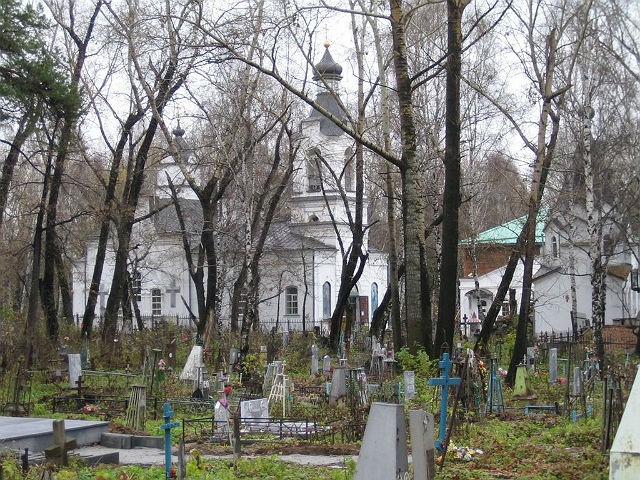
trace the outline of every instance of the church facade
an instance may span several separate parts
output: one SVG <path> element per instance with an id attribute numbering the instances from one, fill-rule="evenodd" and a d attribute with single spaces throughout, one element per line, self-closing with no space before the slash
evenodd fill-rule
<path id="1" fill-rule="evenodd" d="M 348 251 L 353 241 L 348 218 L 355 213 L 355 176 L 354 141 L 329 119 L 313 109 L 299 127 L 299 154 L 295 161 L 292 193 L 289 199 L 290 220 L 272 223 L 260 264 L 259 318 L 263 325 L 283 330 L 317 329 L 327 334 L 340 283 L 343 253 Z M 198 311 L 193 285 L 189 276 L 174 208 L 168 207 L 136 226 L 134 247 L 130 256 L 134 269 L 132 281 L 141 316 L 161 319 L 184 318 Z M 388 284 L 388 255 L 369 247 L 366 233 L 363 248 L 369 255 L 362 274 L 349 299 L 355 325 L 367 326 Z M 334 61 L 327 46 L 321 61 L 316 66 L 314 79 L 318 84 L 317 103 L 333 115 L 343 117 L 336 96 L 341 78 L 342 67 Z M 76 263 L 74 271 L 74 313 L 82 317 L 90 283 L 96 249 L 96 240 L 87 243 L 85 256 Z M 98 316 L 104 311 L 113 272 L 113 252 L 109 252 L 100 289 Z M 182 188 L 181 204 L 197 225 L 199 205 L 187 188 Z M 167 201 L 163 186 L 158 184 L 152 200 L 140 203 L 141 214 L 155 202 Z M 223 325 L 229 321 L 229 293 L 223 295 L 221 321 Z M 180 176 L 178 167 L 167 158 L 161 168 L 175 178 Z M 174 131 L 178 141 L 183 142 L 184 131 L 179 128 Z M 363 219 L 368 219 L 367 202 L 365 197 Z M 164 173 L 156 175 L 160 183 L 164 177 Z"/>

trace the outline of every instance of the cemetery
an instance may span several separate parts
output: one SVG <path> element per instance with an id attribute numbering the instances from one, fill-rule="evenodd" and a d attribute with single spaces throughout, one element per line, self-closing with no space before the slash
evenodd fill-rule
<path id="1" fill-rule="evenodd" d="M 239 473 L 245 457 L 269 460 L 273 454 L 334 455 L 341 466 L 310 474 L 303 466 L 279 467 L 297 469 L 301 478 L 416 478 L 638 478 L 623 471 L 638 461 L 637 402 L 640 385 L 636 379 L 638 358 L 623 349 L 611 348 L 609 368 L 601 373 L 587 343 L 570 339 L 532 345 L 518 367 L 514 388 L 508 388 L 503 381 L 509 348 L 509 334 L 493 342 L 487 355 L 476 355 L 469 346 L 460 343 L 434 360 L 424 353 L 376 347 L 363 332 L 355 332 L 347 350 L 343 344 L 337 357 L 323 347 L 323 339 L 311 333 L 255 334 L 251 352 L 241 365 L 232 335 L 218 340 L 215 352 L 203 348 L 195 332 L 183 327 L 167 326 L 148 332 L 138 332 L 119 339 L 116 356 L 97 340 L 81 341 L 70 334 L 57 352 L 39 351 L 37 368 L 25 370 L 19 357 L 7 364 L 2 376 L 2 419 L 41 420 L 50 436 L 2 439 L 4 472 L 12 471 L 9 464 L 22 465 L 19 476 L 2 478 L 41 478 L 42 472 L 91 467 L 92 459 L 73 455 L 80 444 L 100 444 L 120 448 L 151 447 L 166 451 L 165 477 L 158 466 L 157 478 L 253 478 Z M 195 476 L 194 471 L 221 468 L 220 457 L 232 458 L 236 477 Z M 100 458 L 113 470 L 136 467 L 121 466 L 116 458 Z M 99 429 L 93 434 L 72 422 L 86 422 Z"/>

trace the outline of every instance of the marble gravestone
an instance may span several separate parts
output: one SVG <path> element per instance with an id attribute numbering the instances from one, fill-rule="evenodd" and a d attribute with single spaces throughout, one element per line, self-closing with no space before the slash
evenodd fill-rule
<path id="1" fill-rule="evenodd" d="M 269 420 L 269 406 L 268 399 L 264 398 L 257 399 L 240 401 L 240 413 L 242 422 L 249 427 L 259 427 L 263 423 L 262 420 Z"/>
<path id="2" fill-rule="evenodd" d="M 78 380 L 82 374 L 81 358 L 81 354 L 68 354 L 69 382 L 70 388 L 74 389 L 78 387 Z"/>

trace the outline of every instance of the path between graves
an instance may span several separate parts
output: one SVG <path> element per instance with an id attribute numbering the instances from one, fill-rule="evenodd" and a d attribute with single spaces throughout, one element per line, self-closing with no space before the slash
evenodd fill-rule
<path id="1" fill-rule="evenodd" d="M 139 447 L 131 449 L 119 449 L 101 446 L 102 445 L 93 445 L 91 446 L 83 446 L 72 451 L 73 455 L 77 455 L 83 457 L 94 457 L 105 456 L 114 452 L 119 452 L 119 464 L 124 465 L 164 465 L 165 458 L 164 451 L 153 448 Z M 333 455 L 310 454 L 296 453 L 285 453 L 279 454 L 276 452 L 255 453 L 243 455 L 242 458 L 254 458 L 263 455 L 275 455 L 275 458 L 281 461 L 300 464 L 304 465 L 344 467 L 347 459 L 350 458 L 357 460 L 358 456 L 353 454 Z M 234 455 L 226 453 L 214 454 L 202 453 L 201 457 L 204 459 L 232 459 Z M 177 464 L 178 458 L 174 449 L 172 456 L 172 462 Z M 187 454 L 191 450 L 187 446 L 186 450 Z"/>

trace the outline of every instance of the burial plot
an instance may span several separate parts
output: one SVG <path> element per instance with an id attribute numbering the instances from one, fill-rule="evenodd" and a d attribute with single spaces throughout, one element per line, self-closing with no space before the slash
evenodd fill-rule
<path id="1" fill-rule="evenodd" d="M 408 470 L 408 456 L 405 420 L 402 405 L 374 402 L 371 407 L 357 464 L 354 480 L 389 480 L 398 478 L 406 474 Z"/>
<path id="2" fill-rule="evenodd" d="M 637 425 L 640 425 L 640 393 L 640 369 L 638 369 L 628 400 L 610 451 L 610 467 L 609 480 L 636 480 L 640 478 L 640 430 Z"/>

